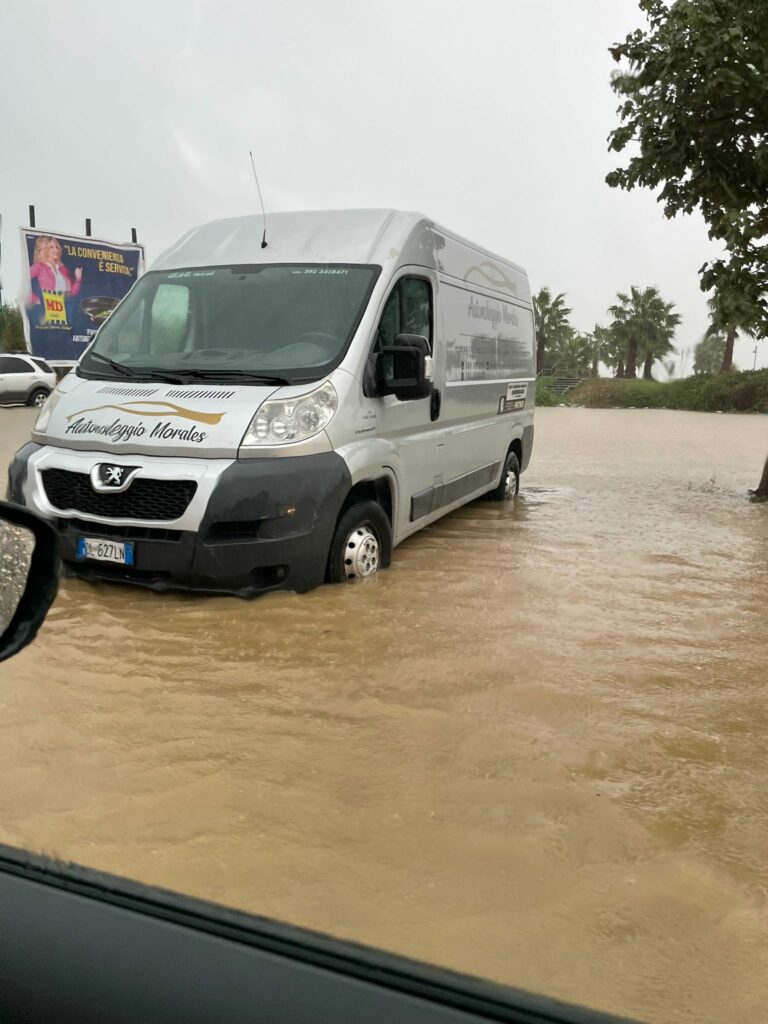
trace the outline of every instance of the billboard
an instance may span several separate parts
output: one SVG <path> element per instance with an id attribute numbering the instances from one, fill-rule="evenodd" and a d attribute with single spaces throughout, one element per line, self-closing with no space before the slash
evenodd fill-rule
<path id="1" fill-rule="evenodd" d="M 98 328 L 143 272 L 144 248 L 136 243 L 118 244 L 87 237 L 66 235 L 21 227 L 22 273 L 22 293 L 20 305 L 24 313 L 26 339 L 30 352 L 51 362 L 72 363 L 79 359 Z"/>

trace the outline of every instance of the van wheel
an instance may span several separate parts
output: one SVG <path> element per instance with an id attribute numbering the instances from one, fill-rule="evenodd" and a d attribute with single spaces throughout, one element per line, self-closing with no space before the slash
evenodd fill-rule
<path id="1" fill-rule="evenodd" d="M 381 568 L 385 568 L 391 563 L 392 533 L 389 521 L 381 506 L 373 501 L 364 501 L 348 507 L 339 520 L 330 548 L 327 575 L 328 582 L 336 583 L 371 577 Z"/>
<path id="2" fill-rule="evenodd" d="M 49 393 L 43 389 L 38 389 L 32 393 L 28 399 L 27 404 L 29 406 L 40 408 L 44 405 Z"/>
<path id="3" fill-rule="evenodd" d="M 506 459 L 504 468 L 498 486 L 486 494 L 486 499 L 492 501 L 507 501 L 513 499 L 519 491 L 520 469 L 518 458 L 514 452 L 509 452 Z"/>

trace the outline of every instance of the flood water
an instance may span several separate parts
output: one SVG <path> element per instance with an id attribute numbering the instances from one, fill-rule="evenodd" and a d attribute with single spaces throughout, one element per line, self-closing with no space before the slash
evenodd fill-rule
<path id="1" fill-rule="evenodd" d="M 765 1021 L 768 988 L 768 506 L 749 505 L 744 493 L 757 482 L 768 445 L 767 418 L 650 411 L 543 409 L 537 413 L 537 448 L 514 505 L 473 504 L 399 546 L 391 570 L 370 582 L 256 600 L 162 596 L 130 588 L 65 581 L 47 623 L 30 649 L 0 667 L 0 840 L 538 991 L 656 1022 Z M 0 465 L 27 436 L 33 410 L 0 410 Z"/>

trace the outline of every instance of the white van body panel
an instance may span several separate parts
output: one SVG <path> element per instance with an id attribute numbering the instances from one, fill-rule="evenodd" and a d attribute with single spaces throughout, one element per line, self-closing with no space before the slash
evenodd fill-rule
<path id="1" fill-rule="evenodd" d="M 535 395 L 535 342 L 530 287 L 524 270 L 451 233 L 420 214 L 390 210 L 300 211 L 269 216 L 266 247 L 262 249 L 263 217 L 253 216 L 216 221 L 191 230 L 157 259 L 151 268 L 181 283 L 197 269 L 268 264 L 348 264 L 381 267 L 357 327 L 336 367 L 327 376 L 302 384 L 176 383 L 84 379 L 72 371 L 58 386 L 33 440 L 38 444 L 20 471 L 24 501 L 49 519 L 97 522 L 99 517 L 49 504 L 40 474 L 49 467 L 84 473 L 98 462 L 140 467 L 139 475 L 156 481 L 190 479 L 196 482 L 195 496 L 180 518 L 172 521 L 111 517 L 110 527 L 163 527 L 194 534 L 210 518 L 210 504 L 224 481 L 251 469 L 280 475 L 283 489 L 290 463 L 307 468 L 313 457 L 342 459 L 350 488 L 384 487 L 395 543 L 498 485 L 508 452 L 515 449 L 524 470 L 531 456 Z M 374 342 L 386 302 L 402 277 L 427 280 L 432 294 L 432 397 L 407 401 L 365 395 Z M 325 430 L 302 442 L 242 447 L 248 427 L 264 400 L 298 398 L 323 385 L 330 381 L 338 398 L 337 410 Z"/>
<path id="2" fill-rule="evenodd" d="M 277 390 L 275 386 L 249 387 L 205 384 L 177 385 L 155 382 L 140 383 L 85 380 L 70 372 L 58 388 L 44 435 L 47 444 L 72 450 L 91 451 L 97 449 L 126 454 L 185 456 L 206 458 L 234 458 L 257 407 Z"/>
<path id="3" fill-rule="evenodd" d="M 151 269 L 167 271 L 214 266 L 289 263 L 321 264 L 326 263 L 376 264 L 384 267 L 398 265 L 416 254 L 420 265 L 435 265 L 432 225 L 423 215 L 384 210 L 315 211 L 288 212 L 270 215 L 267 224 L 267 247 L 261 247 L 264 224 L 262 217 L 254 216 L 215 221 L 193 229 L 157 258 Z"/>

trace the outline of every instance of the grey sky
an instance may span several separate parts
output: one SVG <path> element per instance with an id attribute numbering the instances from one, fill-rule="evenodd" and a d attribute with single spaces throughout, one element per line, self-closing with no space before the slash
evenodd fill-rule
<path id="1" fill-rule="evenodd" d="M 587 329 L 602 320 L 617 290 L 655 284 L 683 315 L 677 348 L 693 348 L 706 328 L 706 308 L 696 271 L 715 251 L 698 216 L 667 222 L 651 194 L 613 192 L 603 182 L 614 161 L 604 145 L 619 103 L 608 85 L 614 65 L 606 48 L 642 22 L 636 0 L 406 0 L 379 2 L 275 0 L 140 0 L 120 5 L 86 0 L 5 0 L 0 18 L 0 212 L 3 216 L 3 294 L 16 297 L 20 278 L 17 226 L 27 222 L 27 204 L 36 204 L 38 227 L 83 234 L 84 217 L 92 217 L 94 236 L 127 241 L 135 225 L 150 260 L 191 226 L 218 217 L 254 212 L 257 200 L 247 152 L 253 148 L 267 208 L 273 210 L 370 206 L 421 210 L 461 234 L 526 266 L 534 289 L 544 284 L 566 293 L 576 327 Z M 753 341 L 737 344 L 736 363 L 751 369 Z M 768 346 L 758 352 L 758 365 L 768 364 Z"/>

